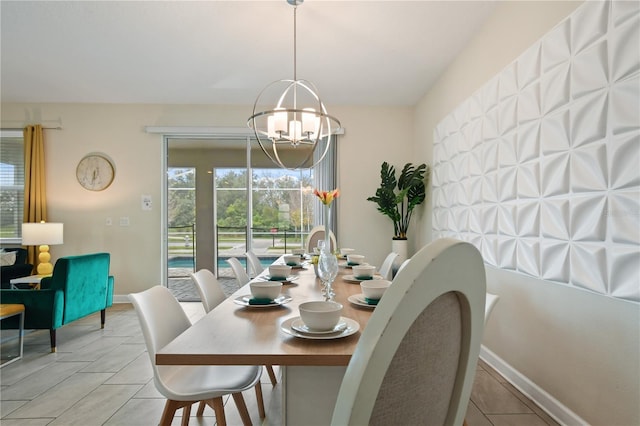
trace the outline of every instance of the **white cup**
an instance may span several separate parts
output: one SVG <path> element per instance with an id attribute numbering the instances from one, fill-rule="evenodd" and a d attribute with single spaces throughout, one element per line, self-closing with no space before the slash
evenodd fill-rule
<path id="1" fill-rule="evenodd" d="M 269 273 L 271 278 L 286 278 L 290 275 L 291 271 L 291 266 L 286 265 L 282 264 L 273 264 L 269 266 Z"/>
<path id="2" fill-rule="evenodd" d="M 348 254 L 347 256 L 347 260 L 350 264 L 355 265 L 363 264 L 365 259 L 365 255 L 352 254 Z"/>
<path id="3" fill-rule="evenodd" d="M 376 267 L 372 265 L 356 265 L 352 267 L 352 269 L 354 277 L 359 278 L 364 278 L 373 277 L 374 274 L 376 270 Z"/>
<path id="4" fill-rule="evenodd" d="M 273 300 L 277 298 L 280 294 L 282 286 L 282 282 L 268 281 L 256 281 L 250 283 L 250 288 L 252 296 L 257 299 L 266 299 Z"/>
<path id="5" fill-rule="evenodd" d="M 283 256 L 283 258 L 284 262 L 289 266 L 299 266 L 301 262 L 300 263 L 301 259 L 299 255 L 287 255 Z"/>
<path id="6" fill-rule="evenodd" d="M 312 301 L 300 304 L 299 307 L 300 316 L 305 325 L 310 329 L 316 331 L 325 331 L 333 329 L 337 325 L 341 315 L 343 305 L 339 303 L 331 301 Z"/>
<path id="7" fill-rule="evenodd" d="M 365 298 L 372 300 L 377 300 L 381 299 L 386 290 L 388 289 L 391 284 L 391 281 L 385 280 L 367 280 L 360 283 L 361 290 Z"/>

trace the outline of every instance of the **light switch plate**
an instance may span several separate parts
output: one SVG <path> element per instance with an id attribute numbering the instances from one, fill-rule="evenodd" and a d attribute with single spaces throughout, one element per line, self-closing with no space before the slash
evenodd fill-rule
<path id="1" fill-rule="evenodd" d="M 151 211 L 152 209 L 152 200 L 151 195 L 143 195 L 141 196 L 142 210 L 145 211 Z"/>

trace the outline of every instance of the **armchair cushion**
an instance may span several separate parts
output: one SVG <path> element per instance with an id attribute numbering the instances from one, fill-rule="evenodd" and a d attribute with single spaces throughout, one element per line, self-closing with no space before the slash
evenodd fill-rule
<path id="1" fill-rule="evenodd" d="M 16 258 L 16 252 L 14 251 L 9 251 L 5 252 L 3 249 L 1 252 L 0 250 L 0 266 L 11 266 L 15 264 Z"/>
<path id="2" fill-rule="evenodd" d="M 27 259 L 28 253 L 26 249 L 20 248 L 3 248 L 4 253 L 15 253 L 15 261 L 12 265 L 0 266 L 0 288 L 5 289 L 10 289 L 10 281 L 13 279 L 31 275 L 33 271 L 33 265 L 27 263 Z"/>

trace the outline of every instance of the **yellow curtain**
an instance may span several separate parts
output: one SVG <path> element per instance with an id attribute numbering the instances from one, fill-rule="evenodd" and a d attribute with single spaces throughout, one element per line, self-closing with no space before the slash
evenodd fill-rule
<path id="1" fill-rule="evenodd" d="M 34 222 L 47 221 L 47 213 L 45 179 L 45 167 L 43 130 L 41 125 L 29 125 L 24 128 L 23 135 L 24 136 L 25 168 L 24 207 L 23 222 L 27 223 Z M 38 255 L 38 247 L 32 246 L 28 248 L 29 263 L 33 264 L 37 269 Z"/>

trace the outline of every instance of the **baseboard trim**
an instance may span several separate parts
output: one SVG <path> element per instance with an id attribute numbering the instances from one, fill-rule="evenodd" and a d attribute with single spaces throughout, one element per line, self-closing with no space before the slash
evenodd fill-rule
<path id="1" fill-rule="evenodd" d="M 514 368 L 482 344 L 480 354 L 480 358 L 492 367 L 510 383 L 526 396 L 536 403 L 542 409 L 559 423 L 562 425 L 587 425 L 587 422 L 544 390 Z"/>
<path id="2" fill-rule="evenodd" d="M 129 300 L 128 295 L 114 295 L 113 298 L 113 303 L 131 303 L 130 298 Z"/>

